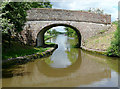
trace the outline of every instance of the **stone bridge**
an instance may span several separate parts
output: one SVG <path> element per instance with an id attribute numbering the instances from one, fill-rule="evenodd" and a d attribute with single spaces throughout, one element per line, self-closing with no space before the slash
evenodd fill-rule
<path id="1" fill-rule="evenodd" d="M 90 37 L 97 35 L 100 31 L 105 30 L 107 30 L 110 26 L 111 28 L 111 15 L 106 15 L 94 13 L 82 11 L 64 10 L 60 9 L 56 9 L 40 8 L 33 8 L 26 13 L 28 13 L 26 25 L 24 26 L 24 30 L 21 32 L 22 36 L 22 40 L 25 44 L 37 46 L 43 46 L 45 44 L 44 39 L 44 33 L 48 30 L 53 27 L 60 26 L 65 26 L 73 28 L 76 32 L 78 36 L 78 42 L 79 46 L 80 46 L 84 45 L 84 41 Z"/>

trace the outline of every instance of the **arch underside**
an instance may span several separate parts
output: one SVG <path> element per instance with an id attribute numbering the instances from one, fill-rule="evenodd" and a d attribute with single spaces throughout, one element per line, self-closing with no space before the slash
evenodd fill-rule
<path id="1" fill-rule="evenodd" d="M 53 27 L 60 26 L 64 26 L 69 27 L 75 30 L 78 36 L 78 41 L 79 39 L 78 43 L 79 47 L 81 47 L 85 45 L 85 43 L 84 45 L 85 41 L 91 37 L 95 36 L 101 32 L 102 30 L 106 30 L 110 28 L 112 26 L 110 25 L 101 24 L 88 22 L 83 22 L 67 21 L 27 21 L 26 26 L 25 24 L 24 29 L 21 33 L 22 38 L 21 41 L 26 44 L 34 46 L 43 46 L 45 44 L 44 39 L 44 33 L 48 30 Z"/>
<path id="2" fill-rule="evenodd" d="M 44 46 L 45 44 L 44 35 L 46 31 L 53 27 L 59 26 L 63 26 L 72 28 L 77 34 L 78 39 L 78 43 L 77 46 L 80 47 L 81 45 L 81 35 L 78 29 L 75 27 L 71 25 L 60 23 L 57 23 L 53 24 L 46 26 L 40 30 L 37 36 L 37 41 L 36 39 L 37 43 L 37 46 Z"/>
<path id="3" fill-rule="evenodd" d="M 22 39 L 25 44 L 36 46 L 40 46 L 44 45 L 44 33 L 49 29 L 53 27 L 60 26 L 66 26 L 70 27 L 74 29 L 78 35 L 79 43 L 80 46 L 84 46 L 84 42 L 89 38 L 96 35 L 102 30 L 106 30 L 110 27 L 111 23 L 111 15 L 107 15 L 99 14 L 88 12 L 74 11 L 70 10 L 54 9 L 35 8 L 31 8 L 33 9 L 27 11 L 27 20 L 28 20 L 25 26 L 24 31 L 22 31 L 22 35 L 23 39 Z"/>

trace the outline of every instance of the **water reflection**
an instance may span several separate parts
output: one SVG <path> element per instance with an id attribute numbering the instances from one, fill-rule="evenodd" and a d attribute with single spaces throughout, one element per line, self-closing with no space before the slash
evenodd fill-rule
<path id="1" fill-rule="evenodd" d="M 54 68 L 66 68 L 74 63 L 78 58 L 78 49 L 72 48 L 71 47 L 72 45 L 77 44 L 77 41 L 74 41 L 77 39 L 72 38 L 62 35 L 58 35 L 57 37 L 51 40 L 51 42 L 58 44 L 58 49 L 55 50 L 55 51 L 49 59 L 50 61 L 51 59 L 52 63 L 50 63 L 50 66 Z M 46 41 L 49 42 L 49 41 L 50 40 Z"/>
<path id="2" fill-rule="evenodd" d="M 50 67 L 52 66 L 47 64 L 43 61 L 36 62 L 39 63 L 37 65 L 39 69 L 39 71 L 40 71 L 45 75 L 49 77 L 62 77 L 67 76 L 74 72 L 78 70 L 78 68 L 80 68 L 81 63 L 82 59 L 81 61 L 81 55 L 79 55 L 78 58 L 78 59 L 74 64 L 69 66 L 66 68 L 56 68 Z M 81 53 L 81 52 L 79 49 L 79 54 L 82 54 Z M 78 53 L 77 52 L 77 54 L 78 54 Z"/>
<path id="3" fill-rule="evenodd" d="M 29 73 L 29 74 L 21 76 L 16 76 L 9 78 L 3 78 L 3 86 L 6 87 L 13 87 L 11 86 L 18 87 L 41 87 L 69 87 L 88 86 L 102 86 L 100 87 L 107 86 L 117 86 L 117 73 L 108 66 L 110 65 L 103 62 L 103 63 L 95 60 L 105 60 L 110 58 L 98 55 L 91 54 L 87 52 L 81 50 L 77 48 L 72 48 L 72 44 L 75 44 L 73 37 L 72 39 L 65 36 L 60 35 L 55 38 L 50 40 L 53 41 L 59 45 L 58 49 L 55 51 L 54 52 L 52 56 L 45 58 L 39 59 L 33 62 L 27 63 L 29 64 L 22 65 L 22 71 L 24 71 L 20 73 Z M 16 71 L 15 69 L 13 72 Z"/>

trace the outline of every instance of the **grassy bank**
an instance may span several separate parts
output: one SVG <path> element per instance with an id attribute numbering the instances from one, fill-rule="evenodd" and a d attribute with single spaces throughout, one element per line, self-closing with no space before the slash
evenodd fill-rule
<path id="1" fill-rule="evenodd" d="M 86 39 L 85 46 L 85 47 L 91 49 L 101 51 L 108 51 L 106 50 L 110 47 L 112 39 L 114 38 L 114 33 L 117 28 L 117 27 L 116 23 L 113 23 L 111 28 L 107 30 L 101 30 L 99 34 L 97 34 L 97 36 L 92 37 L 87 40 Z"/>
<path id="2" fill-rule="evenodd" d="M 45 34 L 44 39 L 47 40 L 51 38 L 56 36 L 54 35 L 46 35 Z"/>
<path id="3" fill-rule="evenodd" d="M 38 53 L 43 52 L 47 50 L 51 48 L 49 47 L 44 48 L 40 47 L 37 47 L 39 48 L 35 47 L 26 45 L 23 45 L 17 42 L 13 41 L 11 41 L 11 47 L 9 48 L 7 40 L 4 44 L 3 42 L 2 49 L 2 59 L 5 59 L 3 60 L 10 58 L 15 58 L 21 56 L 30 55 L 36 53 L 40 52 Z"/>

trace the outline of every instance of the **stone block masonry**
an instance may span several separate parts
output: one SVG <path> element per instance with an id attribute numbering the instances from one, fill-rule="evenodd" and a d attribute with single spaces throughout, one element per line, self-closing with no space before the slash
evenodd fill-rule
<path id="1" fill-rule="evenodd" d="M 94 13 L 82 11 L 69 10 L 55 9 L 38 8 L 34 8 L 28 11 L 28 15 L 27 19 L 30 21 L 70 21 L 85 22 L 90 22 L 97 23 L 106 24 L 110 24 L 111 22 L 111 15 L 106 15 Z"/>
<path id="2" fill-rule="evenodd" d="M 58 26 L 66 26 L 74 28 L 74 29 L 78 34 L 79 38 L 81 46 L 83 46 L 86 39 L 88 39 L 88 38 L 96 35 L 102 30 L 106 30 L 110 28 L 111 26 L 111 15 L 107 15 L 99 14 L 88 12 L 68 10 L 56 9 L 38 8 L 34 8 L 28 11 L 28 17 L 27 15 L 28 22 L 27 20 L 25 27 L 24 25 L 24 30 L 21 32 L 22 40 L 25 44 L 37 46 L 41 46 L 44 45 L 44 35 L 45 31 L 46 31 L 53 27 Z"/>

